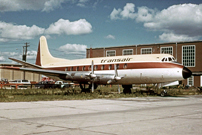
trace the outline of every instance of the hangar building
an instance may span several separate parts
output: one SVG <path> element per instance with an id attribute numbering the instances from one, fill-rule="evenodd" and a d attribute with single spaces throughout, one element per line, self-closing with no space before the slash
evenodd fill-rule
<path id="1" fill-rule="evenodd" d="M 15 80 L 30 80 L 32 82 L 37 82 L 41 81 L 41 76 L 40 74 L 32 73 L 25 72 L 21 71 L 14 70 L 2 69 L 1 67 L 5 66 L 18 67 L 22 67 L 22 65 L 14 64 L 0 64 L 0 82 L 3 79 L 7 79 L 8 81 Z"/>
<path id="2" fill-rule="evenodd" d="M 172 42 L 168 43 L 148 44 L 133 45 L 121 46 L 110 47 L 96 48 L 87 48 L 86 53 L 86 58 L 101 57 L 119 56 L 124 55 L 130 55 L 151 54 L 157 54 L 162 53 L 169 54 L 173 55 L 176 59 L 178 63 L 182 63 L 183 65 L 187 67 L 195 74 L 202 74 L 202 41 L 192 41 L 188 42 Z M 196 86 L 197 87 L 202 86 L 202 76 L 198 75 L 200 76 L 193 76 L 181 82 L 180 83 L 184 85 Z"/>

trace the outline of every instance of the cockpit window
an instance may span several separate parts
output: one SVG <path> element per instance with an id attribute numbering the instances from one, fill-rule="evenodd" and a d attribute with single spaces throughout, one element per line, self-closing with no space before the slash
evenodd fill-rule
<path id="1" fill-rule="evenodd" d="M 164 59 L 163 57 L 161 61 L 163 62 L 167 61 L 174 62 L 175 60 L 175 58 L 173 57 L 164 57 Z"/>

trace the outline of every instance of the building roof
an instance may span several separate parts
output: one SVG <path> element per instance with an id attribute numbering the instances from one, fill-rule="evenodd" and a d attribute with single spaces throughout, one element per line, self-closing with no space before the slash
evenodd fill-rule
<path id="1" fill-rule="evenodd" d="M 104 49 L 113 48 L 120 48 L 127 47 L 142 46 L 148 46 L 161 45 L 176 44 L 192 43 L 198 42 L 202 42 L 201 40 L 196 40 L 198 41 L 188 41 L 174 42 L 160 43 L 146 44 L 131 45 L 116 46 L 107 47 L 103 47 L 93 48 L 91 49 L 101 49 L 106 48 Z M 87 48 L 87 50 L 90 49 L 92 48 Z"/>

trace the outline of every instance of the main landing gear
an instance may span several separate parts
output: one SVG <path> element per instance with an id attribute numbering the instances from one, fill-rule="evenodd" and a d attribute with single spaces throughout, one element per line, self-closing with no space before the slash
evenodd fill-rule
<path id="1" fill-rule="evenodd" d="M 160 97 L 163 97 L 167 95 L 167 90 L 163 90 L 160 95 L 162 96 Z"/>
<path id="2" fill-rule="evenodd" d="M 124 87 L 123 92 L 125 94 L 130 94 L 131 92 L 132 85 L 122 85 L 123 89 Z"/>
<path id="3" fill-rule="evenodd" d="M 92 84 L 80 84 L 81 92 L 90 93 L 92 91 L 90 91 L 92 88 Z M 94 84 L 94 88 L 95 90 L 98 86 L 99 85 Z M 88 85 L 87 89 L 86 86 L 86 85 Z"/>

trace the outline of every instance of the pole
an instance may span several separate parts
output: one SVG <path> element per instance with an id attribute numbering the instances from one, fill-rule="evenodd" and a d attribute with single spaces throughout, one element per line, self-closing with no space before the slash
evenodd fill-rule
<path id="1" fill-rule="evenodd" d="M 26 42 L 25 45 L 24 47 L 23 45 L 23 51 L 22 60 L 26 62 L 27 51 L 27 47 L 31 46 L 27 44 L 30 44 Z M 23 71 L 23 78 L 25 81 L 25 71 Z M 23 67 L 25 67 L 24 65 Z"/>

